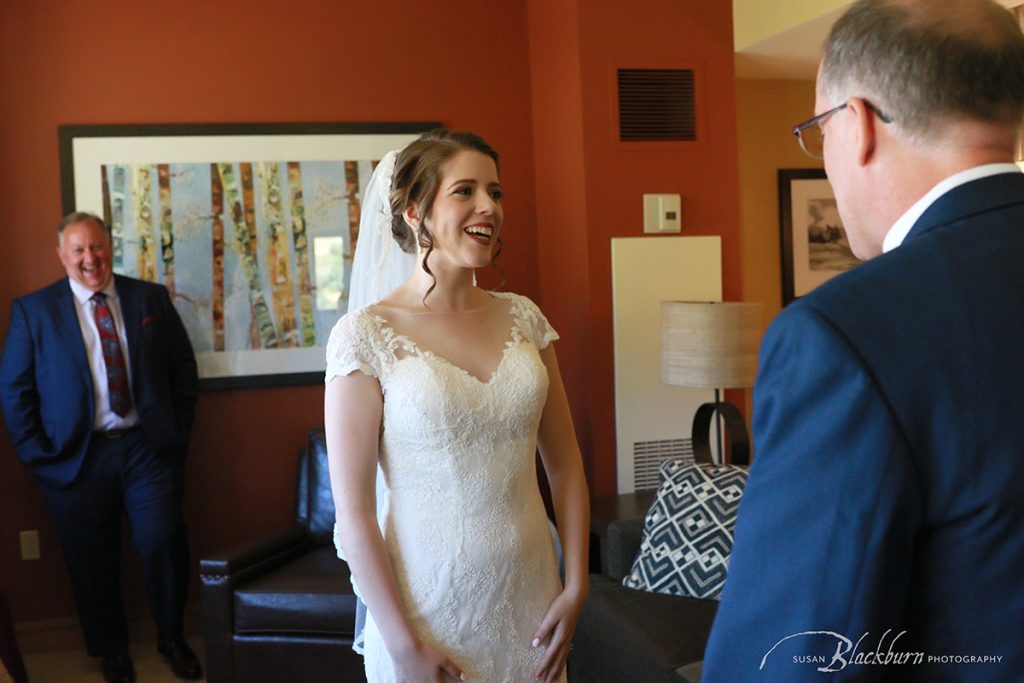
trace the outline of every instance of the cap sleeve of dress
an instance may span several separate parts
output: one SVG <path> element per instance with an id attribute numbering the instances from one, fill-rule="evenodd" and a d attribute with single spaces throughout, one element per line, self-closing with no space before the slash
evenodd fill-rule
<path id="1" fill-rule="evenodd" d="M 542 350 L 555 340 L 559 339 L 559 335 L 553 328 L 538 306 L 526 296 L 516 295 L 514 304 L 518 310 L 517 312 L 530 338 L 538 349 Z"/>
<path id="2" fill-rule="evenodd" d="M 359 370 L 369 376 L 380 379 L 379 357 L 374 351 L 374 327 L 372 315 L 365 309 L 360 309 L 344 316 L 336 323 L 330 334 L 326 351 L 326 364 L 325 383 L 329 383 L 334 377 L 345 376 Z"/>

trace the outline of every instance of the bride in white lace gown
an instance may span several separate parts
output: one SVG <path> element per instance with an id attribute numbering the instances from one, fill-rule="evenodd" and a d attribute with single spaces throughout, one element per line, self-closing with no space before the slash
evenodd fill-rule
<path id="1" fill-rule="evenodd" d="M 587 496 L 581 461 L 552 344 L 558 337 L 538 308 L 524 296 L 480 290 L 474 285 L 473 270 L 492 263 L 503 221 L 496 153 L 475 135 L 438 131 L 422 137 L 399 154 L 391 200 L 395 236 L 418 255 L 417 267 L 408 281 L 376 303 L 350 312 L 335 326 L 328 345 L 325 414 L 332 481 L 337 511 L 337 540 L 368 610 L 364 636 L 365 665 L 369 683 L 469 680 L 493 682 L 564 681 L 564 668 L 576 622 L 587 591 Z M 549 481 L 565 557 L 565 586 L 560 582 L 554 547 L 537 484 L 534 456 L 538 449 Z M 383 485 L 374 486 L 379 465 Z"/>

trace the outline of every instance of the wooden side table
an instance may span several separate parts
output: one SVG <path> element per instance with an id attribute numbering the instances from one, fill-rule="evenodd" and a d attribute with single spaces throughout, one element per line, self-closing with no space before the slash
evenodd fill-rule
<path id="1" fill-rule="evenodd" d="M 605 551 L 608 524 L 625 519 L 645 517 L 648 510 L 656 495 L 657 491 L 653 489 L 618 495 L 592 497 L 590 501 L 591 512 L 589 569 L 591 573 L 599 573 L 607 575 L 607 555 Z"/>

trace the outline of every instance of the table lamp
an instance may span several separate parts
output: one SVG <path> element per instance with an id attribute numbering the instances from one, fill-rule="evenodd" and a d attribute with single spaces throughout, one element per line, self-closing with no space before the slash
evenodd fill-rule
<path id="1" fill-rule="evenodd" d="M 717 452 L 723 460 L 721 426 L 723 419 L 729 436 L 733 464 L 749 463 L 750 439 L 742 415 L 736 406 L 721 399 L 721 389 L 752 387 L 756 376 L 758 347 L 761 335 L 763 308 L 760 303 L 734 302 L 688 302 L 666 301 L 661 303 L 661 380 L 664 384 L 692 388 L 715 389 L 715 402 L 702 404 L 695 414 L 692 430 L 692 445 L 695 461 L 712 463 L 709 441 L 710 420 L 713 414 L 716 419 Z"/>

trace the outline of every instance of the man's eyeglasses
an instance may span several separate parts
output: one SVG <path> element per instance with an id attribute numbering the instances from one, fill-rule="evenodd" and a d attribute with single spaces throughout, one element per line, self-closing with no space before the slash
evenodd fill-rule
<path id="1" fill-rule="evenodd" d="M 799 144 L 806 155 L 817 160 L 823 160 L 824 132 L 822 126 L 829 117 L 847 107 L 848 103 L 844 103 L 793 127 L 793 134 L 797 136 Z M 867 108 L 875 114 L 882 122 L 887 124 L 892 122 L 892 118 L 884 113 L 878 108 L 867 100 L 862 100 Z"/>

